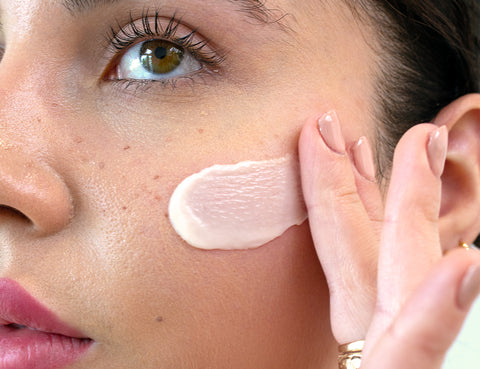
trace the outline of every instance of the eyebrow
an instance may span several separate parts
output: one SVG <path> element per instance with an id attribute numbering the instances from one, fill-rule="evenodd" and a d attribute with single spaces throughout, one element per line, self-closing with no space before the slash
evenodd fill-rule
<path id="1" fill-rule="evenodd" d="M 276 9 L 270 9 L 266 7 L 264 0 L 223 0 L 237 5 L 240 11 L 246 14 L 246 16 L 259 22 L 265 24 L 271 24 L 276 23 L 280 24 L 280 21 L 284 18 L 284 14 L 279 15 L 280 11 Z M 108 5 L 121 2 L 123 0 L 63 0 L 63 6 L 73 15 L 91 10 L 96 7 L 103 5 Z"/>

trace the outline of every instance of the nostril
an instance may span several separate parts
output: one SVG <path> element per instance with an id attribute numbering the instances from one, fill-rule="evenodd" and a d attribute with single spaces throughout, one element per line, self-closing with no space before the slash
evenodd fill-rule
<path id="1" fill-rule="evenodd" d="M 23 225 L 31 225 L 36 233 L 43 236 L 58 232 L 68 225 L 73 214 L 73 203 L 69 189 L 63 179 L 55 169 L 45 163 L 42 158 L 35 158 L 31 155 L 23 152 L 10 151 L 8 157 L 0 157 L 0 202 L 3 206 L 0 210 L 0 223 L 4 222 L 7 215 L 14 222 L 22 221 Z"/>
<path id="2" fill-rule="evenodd" d="M 5 216 L 25 220 L 29 222 L 31 222 L 30 221 L 27 216 L 26 216 L 21 212 L 9 206 L 4 205 L 0 205 L 0 216 Z"/>

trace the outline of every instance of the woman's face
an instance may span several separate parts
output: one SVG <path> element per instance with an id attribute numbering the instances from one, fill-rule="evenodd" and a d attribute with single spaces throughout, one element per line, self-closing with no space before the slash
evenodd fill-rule
<path id="1" fill-rule="evenodd" d="M 307 119 L 333 109 L 339 114 L 347 142 L 364 135 L 372 137 L 371 117 L 375 67 L 374 55 L 366 41 L 373 37 L 340 2 L 269 0 L 264 11 L 258 0 L 227 0 L 83 1 L 1 0 L 2 39 L 6 49 L 0 67 L 0 205 L 0 277 L 15 280 L 63 321 L 94 341 L 92 347 L 71 368 L 282 368 L 335 367 L 325 359 L 335 349 L 328 322 L 328 293 L 306 224 L 290 228 L 285 234 L 260 248 L 248 251 L 206 251 L 192 248 L 176 234 L 168 218 L 169 199 L 176 186 L 190 175 L 212 165 L 276 158 L 296 153 L 298 134 Z M 168 61 L 153 56 L 151 39 L 163 39 Z M 146 74 L 145 60 L 154 61 L 156 69 Z M 164 81 L 148 81 L 153 77 Z"/>

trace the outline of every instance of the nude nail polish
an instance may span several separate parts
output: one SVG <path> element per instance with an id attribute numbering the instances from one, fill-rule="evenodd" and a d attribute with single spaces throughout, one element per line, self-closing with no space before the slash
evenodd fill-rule
<path id="1" fill-rule="evenodd" d="M 432 171 L 434 175 L 439 177 L 443 174 L 447 152 L 448 142 L 448 132 L 447 127 L 443 126 L 431 132 L 427 149 L 430 165 Z"/>
<path id="2" fill-rule="evenodd" d="M 353 147 L 352 152 L 355 166 L 357 170 L 363 177 L 369 181 L 374 182 L 376 181 L 375 174 L 375 168 L 372 151 L 371 147 L 366 137 L 361 137 Z"/>
<path id="3" fill-rule="evenodd" d="M 480 293 L 480 266 L 472 266 L 467 272 L 462 280 L 458 294 L 458 305 L 461 309 L 466 310 L 468 309 L 478 296 Z"/>
<path id="4" fill-rule="evenodd" d="M 326 145 L 333 151 L 339 154 L 344 154 L 346 150 L 345 142 L 342 134 L 340 125 L 339 120 L 335 112 L 332 111 L 325 114 L 319 119 L 318 124 L 319 130 L 322 137 Z"/>

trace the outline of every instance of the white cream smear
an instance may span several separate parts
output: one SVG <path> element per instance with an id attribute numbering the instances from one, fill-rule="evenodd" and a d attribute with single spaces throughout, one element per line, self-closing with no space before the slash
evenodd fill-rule
<path id="1" fill-rule="evenodd" d="M 275 239 L 292 226 L 301 224 L 308 218 L 302 194 L 298 160 L 289 155 L 283 158 L 261 161 L 247 161 L 232 165 L 215 165 L 185 179 L 175 190 L 170 200 L 169 209 L 170 220 L 176 232 L 189 244 L 197 248 L 211 250 L 215 249 L 236 250 L 257 248 Z"/>

